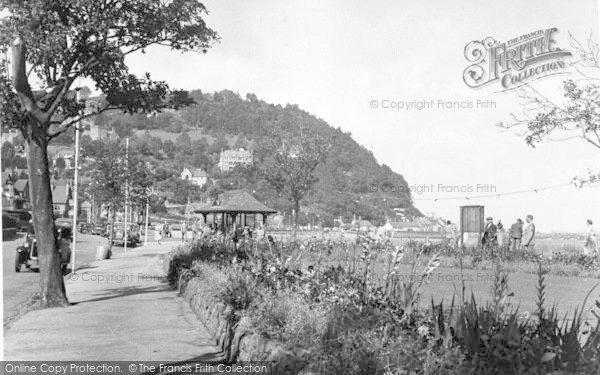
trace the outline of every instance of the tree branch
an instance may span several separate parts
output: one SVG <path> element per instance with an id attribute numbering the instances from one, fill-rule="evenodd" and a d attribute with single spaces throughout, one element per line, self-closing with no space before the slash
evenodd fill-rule
<path id="1" fill-rule="evenodd" d="M 12 44 L 12 55 L 13 61 L 12 66 L 13 70 L 12 75 L 12 83 L 24 107 L 40 122 L 45 123 L 47 119 L 44 112 L 40 109 L 34 99 L 33 93 L 28 82 L 26 67 L 26 46 L 19 36 L 17 37 Z"/>
<path id="2" fill-rule="evenodd" d="M 48 135 L 48 141 L 49 141 L 70 129 L 75 123 L 79 122 L 84 119 L 98 115 L 106 111 L 119 109 L 119 106 L 107 106 L 103 108 L 92 113 L 85 114 L 77 117 L 77 118 L 65 123 L 64 121 L 58 122 L 62 125 L 60 129 L 53 133 Z"/>

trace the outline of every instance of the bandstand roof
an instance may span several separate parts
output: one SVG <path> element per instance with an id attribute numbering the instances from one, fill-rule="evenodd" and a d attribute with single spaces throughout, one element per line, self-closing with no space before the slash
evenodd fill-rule
<path id="1" fill-rule="evenodd" d="M 278 212 L 257 200 L 250 194 L 243 190 L 233 190 L 221 194 L 215 204 L 208 204 L 199 206 L 195 206 L 192 210 L 196 213 L 206 214 L 211 213 L 253 213 L 270 214 Z"/>

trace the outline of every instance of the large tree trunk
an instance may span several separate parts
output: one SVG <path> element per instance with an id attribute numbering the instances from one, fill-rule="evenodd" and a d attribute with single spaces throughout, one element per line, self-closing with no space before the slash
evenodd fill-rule
<path id="1" fill-rule="evenodd" d="M 37 242 L 40 265 L 40 308 L 65 306 L 69 305 L 66 295 L 64 281 L 60 263 L 61 257 L 56 244 L 53 211 L 52 196 L 49 175 L 46 134 L 42 132 L 36 124 L 32 124 L 29 128 L 29 135 L 26 140 L 27 146 L 27 155 L 29 178 L 30 194 L 33 222 Z"/>
<path id="2" fill-rule="evenodd" d="M 27 159 L 29 178 L 30 196 L 34 229 L 37 242 L 40 265 L 40 308 L 55 307 L 68 305 L 58 250 L 54 233 L 53 209 L 47 153 L 47 129 L 49 118 L 37 105 L 27 79 L 26 68 L 26 47 L 20 38 L 16 38 L 12 45 L 12 62 L 13 74 L 12 81 L 15 89 L 19 96 L 21 103 L 29 114 L 29 118 L 22 128 L 27 147 Z"/>

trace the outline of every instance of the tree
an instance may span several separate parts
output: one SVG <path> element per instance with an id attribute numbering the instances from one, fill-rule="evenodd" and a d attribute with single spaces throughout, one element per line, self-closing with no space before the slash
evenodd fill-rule
<path id="1" fill-rule="evenodd" d="M 21 130 L 27 146 L 31 202 L 40 255 L 40 307 L 66 306 L 68 302 L 60 269 L 60 257 L 55 243 L 47 149 L 48 142 L 68 129 L 80 120 L 110 110 L 118 109 L 131 114 L 155 112 L 165 108 L 177 108 L 192 103 L 186 92 L 173 90 L 164 82 L 152 80 L 149 74 L 139 77 L 130 72 L 125 62 L 127 55 L 143 51 L 151 46 L 165 46 L 182 52 L 193 51 L 205 52 L 218 38 L 217 34 L 205 25 L 203 18 L 207 11 L 203 4 L 193 0 L 181 0 L 166 2 L 158 0 L 99 1 L 79 0 L 34 0 L 30 1 L 0 0 L 0 9 L 8 10 L 8 16 L 0 18 L 0 45 L 3 53 L 10 45 L 11 51 L 12 74 L 9 80 L 4 61 L 0 62 L 0 123 Z M 103 94 L 103 98 L 86 107 L 84 100 L 77 100 L 73 86 L 79 78 L 91 79 Z M 40 84 L 40 90 L 32 90 L 32 84 Z"/>
<path id="2" fill-rule="evenodd" d="M 313 173 L 319 164 L 323 162 L 329 151 L 330 143 L 325 137 L 319 137 L 318 135 L 310 136 L 302 133 L 302 128 L 299 134 L 291 134 L 284 138 L 283 144 L 277 145 L 275 141 L 267 142 L 268 147 L 271 151 L 271 156 L 266 158 L 261 171 L 265 177 L 275 188 L 279 192 L 286 195 L 293 204 L 295 213 L 295 224 L 297 224 L 297 219 L 300 212 L 300 203 L 314 187 L 318 180 Z"/>
<path id="3" fill-rule="evenodd" d="M 124 145 L 119 141 L 105 143 L 102 148 L 94 149 L 99 154 L 90 154 L 94 159 L 92 170 L 92 183 L 90 187 L 90 193 L 94 195 L 95 200 L 102 202 L 108 209 L 109 233 L 107 248 L 111 251 L 114 235 L 114 225 L 116 213 L 124 210 L 126 199 L 130 208 L 144 205 L 147 197 L 147 190 L 151 185 L 153 179 L 150 172 L 143 161 L 131 153 L 126 153 Z"/>
<path id="4" fill-rule="evenodd" d="M 597 75 L 600 71 L 600 47 L 590 38 L 586 47 L 577 41 L 574 37 L 570 36 L 571 44 L 579 58 L 572 64 L 576 71 L 580 73 L 583 79 L 579 80 L 568 79 L 563 82 L 562 91 L 564 100 L 560 101 L 551 98 L 528 84 L 518 91 L 518 96 L 522 100 L 525 110 L 522 115 L 512 114 L 511 122 L 501 122 L 497 126 L 507 129 L 524 129 L 520 134 L 528 145 L 533 147 L 543 141 L 562 141 L 576 139 L 600 150 L 600 79 Z M 581 186 L 586 183 L 594 183 L 600 181 L 600 171 L 596 172 L 588 171 L 589 176 L 574 178 L 574 182 Z"/>

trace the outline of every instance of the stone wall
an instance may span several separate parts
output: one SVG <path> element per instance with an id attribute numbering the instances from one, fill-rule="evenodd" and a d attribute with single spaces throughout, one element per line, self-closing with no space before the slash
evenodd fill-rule
<path id="1" fill-rule="evenodd" d="M 286 350 L 281 343 L 267 339 L 255 332 L 249 318 L 245 317 L 238 318 L 232 307 L 226 304 L 214 296 L 214 292 L 203 278 L 197 276 L 187 280 L 180 279 L 177 287 L 183 297 L 190 305 L 197 317 L 206 327 L 209 332 L 215 339 L 215 344 L 222 352 L 228 363 L 240 361 L 266 361 L 272 363 L 273 373 L 282 374 L 299 374 L 306 363 L 305 357 L 307 352 L 303 350 L 294 351 Z M 171 258 L 167 256 L 165 260 L 165 269 L 168 270 Z"/>

